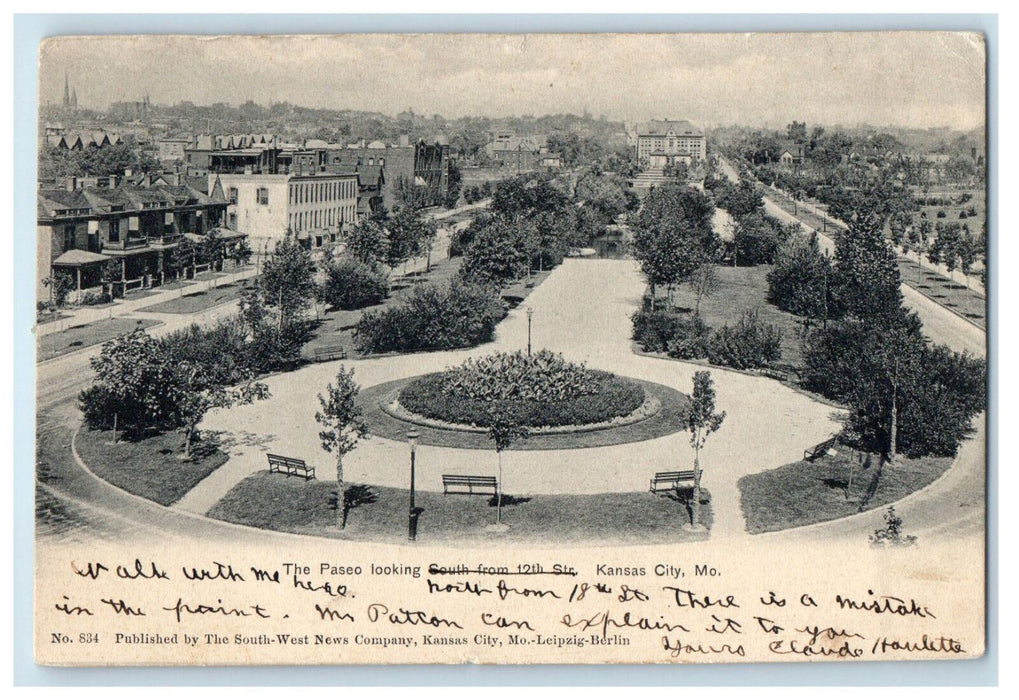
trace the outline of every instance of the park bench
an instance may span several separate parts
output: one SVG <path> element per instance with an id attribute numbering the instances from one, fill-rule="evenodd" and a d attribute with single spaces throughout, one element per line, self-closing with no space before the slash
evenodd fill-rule
<path id="1" fill-rule="evenodd" d="M 650 493 L 658 493 L 662 491 L 678 491 L 682 489 L 693 489 L 695 482 L 695 472 L 691 470 L 678 471 L 658 472 L 650 481 Z"/>
<path id="2" fill-rule="evenodd" d="M 804 461 L 811 461 L 825 454 L 837 444 L 838 439 L 836 435 L 804 451 Z"/>
<path id="3" fill-rule="evenodd" d="M 301 476 L 308 480 L 315 478 L 315 468 L 307 465 L 305 461 L 297 459 L 269 453 L 267 456 L 271 473 L 282 473 L 288 476 Z"/>
<path id="4" fill-rule="evenodd" d="M 342 346 L 326 346 L 313 349 L 315 363 L 335 359 L 347 359 L 347 354 L 345 348 Z"/>
<path id="5" fill-rule="evenodd" d="M 453 494 L 478 495 L 497 495 L 498 486 L 496 477 L 486 476 L 454 475 L 442 474 L 444 495 Z"/>

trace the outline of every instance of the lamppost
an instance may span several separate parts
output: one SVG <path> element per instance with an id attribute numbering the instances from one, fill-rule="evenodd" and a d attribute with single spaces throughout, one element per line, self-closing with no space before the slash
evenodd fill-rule
<path id="1" fill-rule="evenodd" d="M 406 436 L 410 445 L 410 478 L 408 536 L 410 541 L 416 541 L 418 515 L 415 503 L 415 470 L 417 439 L 419 438 L 419 433 L 415 431 L 409 431 Z"/>
<path id="2" fill-rule="evenodd" d="M 532 320 L 534 311 L 532 307 L 528 306 L 526 310 L 528 322 L 527 356 L 531 356 L 532 348 Z"/>

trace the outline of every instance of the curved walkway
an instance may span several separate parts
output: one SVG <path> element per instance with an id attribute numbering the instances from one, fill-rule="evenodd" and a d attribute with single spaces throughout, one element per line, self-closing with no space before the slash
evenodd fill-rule
<path id="1" fill-rule="evenodd" d="M 645 287 L 634 261 L 569 259 L 532 293 L 527 302 L 533 309 L 533 346 L 561 352 L 570 360 L 585 361 L 592 367 L 663 384 L 688 393 L 697 365 L 635 355 L 631 347 L 629 318 Z M 716 535 L 731 536 L 745 533 L 736 483 L 743 475 L 773 468 L 801 458 L 804 445 L 817 443 L 837 429 L 832 409 L 772 380 L 713 368 L 718 407 L 728 412 L 727 420 L 702 451 L 703 485 L 713 493 Z M 266 468 L 264 452 L 268 450 L 302 458 L 319 467 L 319 478 L 332 479 L 331 457 L 320 448 L 314 414 L 318 407 L 317 394 L 325 390 L 340 362 L 312 366 L 266 380 L 273 395 L 270 400 L 209 415 L 202 428 L 223 431 L 232 458 L 176 504 L 177 508 L 203 514 L 244 477 Z M 685 432 L 639 443 L 564 451 L 514 451 L 503 454 L 504 488 L 515 495 L 644 491 L 651 472 L 692 466 L 693 453 Z M 527 318 L 523 307 L 516 309 L 499 325 L 495 342 L 468 350 L 350 361 L 362 386 L 370 386 L 443 368 L 495 350 L 517 350 L 527 345 Z M 375 437 L 360 444 L 344 461 L 347 481 L 397 487 L 407 486 L 409 453 L 405 443 Z M 494 451 L 421 446 L 418 450 L 418 489 L 441 492 L 441 473 L 494 474 L 498 468 Z"/>

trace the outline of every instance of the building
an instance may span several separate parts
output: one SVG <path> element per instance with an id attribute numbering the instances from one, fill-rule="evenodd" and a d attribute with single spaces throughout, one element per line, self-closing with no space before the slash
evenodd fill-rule
<path id="1" fill-rule="evenodd" d="M 121 279 L 133 281 L 140 286 L 158 285 L 165 279 L 166 255 L 188 234 L 200 236 L 223 226 L 228 203 L 222 195 L 198 190 L 182 174 L 168 176 L 146 176 L 127 184 L 117 177 L 80 179 L 72 177 L 65 180 L 62 187 L 40 188 L 37 195 L 38 273 L 38 299 L 46 299 L 49 292 L 41 282 L 57 270 L 72 274 L 77 292 L 100 285 L 104 263 L 119 262 Z M 223 237 L 234 240 L 244 237 L 235 230 L 220 230 Z"/>
<path id="2" fill-rule="evenodd" d="M 121 136 L 100 130 L 69 131 L 59 131 L 47 132 L 44 138 L 47 146 L 65 150 L 80 151 L 92 148 L 101 148 L 112 145 L 118 145 L 123 142 Z"/>
<path id="3" fill-rule="evenodd" d="M 493 140 L 485 146 L 486 154 L 495 167 L 516 172 L 522 172 L 534 170 L 542 166 L 542 159 L 549 154 L 547 147 L 547 137 L 543 135 L 519 136 L 506 132 L 493 133 Z"/>
<path id="4" fill-rule="evenodd" d="M 360 143 L 346 146 L 328 145 L 315 150 L 322 153 L 321 167 L 328 171 L 360 172 L 365 168 L 382 167 L 384 174 L 382 197 L 383 205 L 390 209 L 399 202 L 409 199 L 421 206 L 437 206 L 443 202 L 448 189 L 449 147 L 440 136 L 430 143 L 420 140 L 412 145 L 406 138 L 403 145 L 390 145 L 377 141 L 368 144 Z"/>
<path id="5" fill-rule="evenodd" d="M 638 126 L 636 141 L 636 153 L 639 168 L 643 170 L 662 170 L 668 164 L 674 165 L 681 162 L 690 165 L 693 161 L 706 160 L 706 138 L 703 131 L 688 121 L 657 120 Z"/>
<path id="6" fill-rule="evenodd" d="M 185 137 L 173 137 L 169 138 L 157 139 L 155 143 L 158 153 L 158 158 L 162 163 L 183 162 L 186 158 L 186 149 L 193 145 L 193 139 Z"/>
<path id="7" fill-rule="evenodd" d="M 226 224 L 228 228 L 245 232 L 253 249 L 272 253 L 275 243 L 291 232 L 313 250 L 336 242 L 343 231 L 357 221 L 359 178 L 356 173 L 293 172 L 281 173 L 242 173 L 220 172 L 208 174 L 209 191 L 222 191 L 227 201 Z"/>
<path id="8" fill-rule="evenodd" d="M 785 141 L 780 144 L 780 151 L 777 159 L 779 163 L 788 166 L 803 163 L 805 151 L 803 144 L 790 141 Z"/>

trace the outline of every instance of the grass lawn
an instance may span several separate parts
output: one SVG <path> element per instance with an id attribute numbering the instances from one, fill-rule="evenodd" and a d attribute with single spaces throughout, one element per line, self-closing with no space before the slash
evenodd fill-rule
<path id="1" fill-rule="evenodd" d="M 92 431 L 82 427 L 75 442 L 82 459 L 94 473 L 109 482 L 131 493 L 151 500 L 163 505 L 170 505 L 185 495 L 199 482 L 227 461 L 228 456 L 210 443 L 193 445 L 193 461 L 182 461 L 183 447 L 183 436 L 175 432 L 163 433 L 137 441 L 121 440 L 113 445 L 111 431 Z"/>
<path id="2" fill-rule="evenodd" d="M 764 322 L 777 326 L 782 331 L 781 358 L 775 365 L 780 368 L 787 365 L 796 368 L 802 367 L 802 354 L 800 340 L 801 319 L 774 306 L 767 301 L 767 275 L 772 268 L 769 264 L 750 267 L 717 266 L 718 288 L 714 294 L 701 300 L 700 313 L 703 320 L 712 330 L 727 324 L 733 327 L 747 309 L 758 309 L 760 318 Z M 687 310 L 692 314 L 696 304 L 696 297 L 689 285 L 682 285 L 674 291 L 674 305 L 681 310 Z M 664 290 L 659 290 L 659 294 L 664 298 Z"/>
<path id="3" fill-rule="evenodd" d="M 738 483 L 741 494 L 741 504 L 748 532 L 754 534 L 781 530 L 840 518 L 895 502 L 931 483 L 950 467 L 953 458 L 933 457 L 909 459 L 900 456 L 895 466 L 886 465 L 879 471 L 879 459 L 875 456 L 867 469 L 860 466 L 858 452 L 841 445 L 836 457 L 824 456 L 813 462 L 800 461 L 761 473 L 744 476 Z M 847 500 L 846 489 L 851 467 L 855 471 Z"/>
<path id="4" fill-rule="evenodd" d="M 144 329 L 158 324 L 158 321 L 123 317 L 116 317 L 85 325 L 73 326 L 63 331 L 52 333 L 38 337 L 37 342 L 37 362 L 43 361 L 64 355 L 129 333 L 136 329 Z"/>
<path id="5" fill-rule="evenodd" d="M 554 434 L 535 434 L 524 440 L 517 440 L 508 450 L 574 449 L 646 441 L 683 430 L 683 422 L 689 403 L 688 396 L 667 386 L 630 378 L 660 399 L 661 407 L 657 413 L 644 420 L 631 424 L 596 430 Z M 487 434 L 429 427 L 410 423 L 391 416 L 380 408 L 380 402 L 387 401 L 417 376 L 364 388 L 357 398 L 370 432 L 375 435 L 401 441 L 406 440 L 406 433 L 412 429 L 419 433 L 421 444 L 467 449 L 491 449 L 492 443 Z"/>
<path id="6" fill-rule="evenodd" d="M 415 505 L 421 510 L 417 538 L 422 543 L 453 541 L 572 542 L 594 539 L 601 544 L 674 543 L 706 539 L 707 533 L 684 532 L 682 525 L 689 522 L 688 506 L 672 498 L 644 493 L 626 493 L 568 496 L 537 495 L 529 498 L 513 498 L 509 493 L 504 496 L 502 520 L 511 527 L 506 533 L 487 533 L 484 528 L 496 520 L 495 498 L 480 496 L 464 496 L 417 492 Z M 212 518 L 272 530 L 337 538 L 406 541 L 408 524 L 408 492 L 398 488 L 353 486 L 367 500 L 349 511 L 347 526 L 342 532 L 336 528 L 336 482 L 292 479 L 265 471 L 254 474 L 237 485 L 208 513 Z M 701 522 L 710 529 L 712 517 L 709 494 L 705 489 L 702 493 Z"/>
<path id="7" fill-rule="evenodd" d="M 223 284 L 210 290 L 187 295 L 143 308 L 141 311 L 174 314 L 187 314 L 199 312 L 234 300 L 239 298 L 242 291 L 250 287 L 252 283 L 246 279 L 237 284 Z"/>

